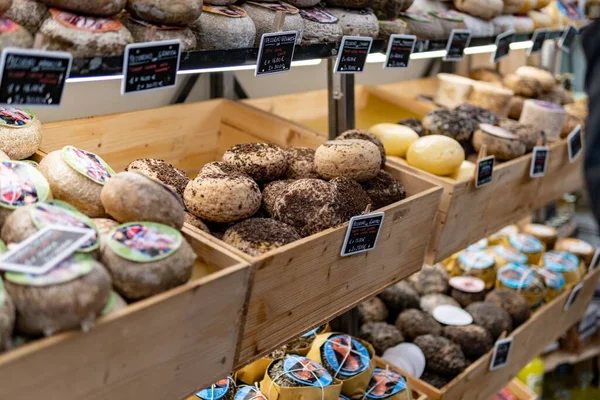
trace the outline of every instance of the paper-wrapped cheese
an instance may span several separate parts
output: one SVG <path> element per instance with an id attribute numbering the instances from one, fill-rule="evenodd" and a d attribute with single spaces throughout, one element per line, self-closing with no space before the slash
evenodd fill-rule
<path id="1" fill-rule="evenodd" d="M 474 82 L 470 79 L 456 75 L 443 73 L 437 74 L 438 81 L 438 85 L 434 100 L 439 105 L 452 109 L 466 102 L 472 90 Z"/>
<path id="2" fill-rule="evenodd" d="M 485 108 L 495 113 L 500 117 L 506 117 L 509 111 L 510 101 L 514 94 L 511 90 L 480 82 L 474 82 L 472 90 L 468 98 L 468 103 Z"/>
<path id="3" fill-rule="evenodd" d="M 544 131 L 547 141 L 554 141 L 560 138 L 561 130 L 567 115 L 565 109 L 560 105 L 538 100 L 529 99 L 524 102 L 523 110 L 519 122 L 523 124 L 527 124 L 535 126 Z"/>
<path id="4" fill-rule="evenodd" d="M 572 253 L 579 257 L 588 267 L 593 258 L 595 251 L 594 247 L 588 243 L 580 239 L 570 238 L 566 238 L 557 241 L 555 247 L 556 250 L 564 251 Z"/>
<path id="5" fill-rule="evenodd" d="M 432 135 L 422 137 L 412 143 L 407 152 L 407 161 L 410 165 L 436 175 L 446 175 L 453 174 L 461 165 L 465 158 L 465 153 L 459 142 L 451 138 L 440 135 Z"/>

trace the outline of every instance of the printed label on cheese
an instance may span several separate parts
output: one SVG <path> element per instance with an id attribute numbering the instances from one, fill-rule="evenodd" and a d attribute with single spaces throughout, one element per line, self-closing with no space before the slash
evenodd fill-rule
<path id="1" fill-rule="evenodd" d="M 302 18 L 315 22 L 325 24 L 332 24 L 336 23 L 340 20 L 323 8 L 315 7 L 316 8 L 302 9 L 300 10 L 300 14 Z"/>
<path id="2" fill-rule="evenodd" d="M 326 369 L 313 360 L 308 358 L 296 355 L 287 355 L 283 362 L 283 369 L 286 376 L 295 381 L 304 385 L 309 386 L 323 387 L 331 385 L 333 381 L 332 377 Z"/>
<path id="3" fill-rule="evenodd" d="M 0 127 L 19 128 L 23 128 L 28 126 L 35 121 L 35 115 L 31 111 L 23 109 L 19 109 L 7 106 L 0 106 Z"/>
<path id="4" fill-rule="evenodd" d="M 499 245 L 494 248 L 495 254 L 500 258 L 510 263 L 518 263 L 523 264 L 527 263 L 527 256 L 511 248 L 505 246 Z"/>
<path id="5" fill-rule="evenodd" d="M 100 157 L 95 154 L 70 146 L 65 146 L 62 150 L 61 154 L 64 161 L 77 172 L 85 176 L 91 180 L 99 184 L 104 185 L 109 178 L 115 175 L 115 171 Z"/>
<path id="6" fill-rule="evenodd" d="M 543 268 L 539 268 L 537 272 L 541 275 L 544 280 L 546 287 L 556 290 L 561 290 L 565 284 L 565 279 L 560 273 L 554 272 Z"/>
<path id="7" fill-rule="evenodd" d="M 454 277 L 449 280 L 449 285 L 454 288 L 463 292 L 470 293 L 478 293 L 482 292 L 485 288 L 485 282 L 481 279 L 475 277 L 465 276 L 461 276 L 457 277 Z"/>
<path id="8" fill-rule="evenodd" d="M 518 136 L 510 132 L 509 131 L 494 125 L 484 123 L 479 125 L 479 128 L 483 131 L 494 136 L 496 136 L 502 138 L 515 140 L 519 140 Z"/>
<path id="9" fill-rule="evenodd" d="M 29 274 L 14 272 L 7 272 L 5 276 L 7 281 L 20 285 L 41 287 L 62 284 L 86 275 L 91 272 L 96 262 L 89 256 L 84 254 L 75 254 L 44 274 L 38 275 Z"/>
<path id="10" fill-rule="evenodd" d="M 20 26 L 16 23 L 9 19 L 4 18 L 0 18 L 0 33 L 9 33 L 14 32 L 20 28 Z"/>
<path id="11" fill-rule="evenodd" d="M 31 208 L 30 213 L 31 218 L 35 226 L 39 229 L 52 225 L 66 226 L 93 230 L 95 233 L 94 237 L 80 247 L 78 251 L 85 252 L 90 252 L 99 248 L 98 233 L 93 221 L 70 205 L 59 200 L 49 200 L 51 201 L 41 202 L 36 204 Z"/>
<path id="12" fill-rule="evenodd" d="M 264 394 L 255 386 L 244 385 L 239 387 L 235 396 L 234 400 L 268 400 Z"/>
<path id="13" fill-rule="evenodd" d="M 0 164 L 0 208 L 13 209 L 46 200 L 50 191 L 49 184 L 41 173 L 35 168 L 27 163 L 15 161 L 2 161 Z"/>
<path id="14" fill-rule="evenodd" d="M 559 251 L 551 251 L 543 254 L 543 263 L 546 268 L 552 271 L 563 273 L 567 272 L 571 272 L 577 270 L 579 266 L 579 261 L 578 257 L 573 254 L 567 252 Z"/>
<path id="15" fill-rule="evenodd" d="M 382 369 L 376 368 L 373 373 L 366 392 L 365 398 L 379 400 L 386 399 L 406 389 L 406 380 L 399 374 L 388 369 Z"/>
<path id="16" fill-rule="evenodd" d="M 50 12 L 54 19 L 54 20 L 63 25 L 74 29 L 97 33 L 105 32 L 118 31 L 122 28 L 122 24 L 118 20 L 110 18 L 104 18 L 80 15 L 55 9 L 50 9 Z"/>
<path id="17" fill-rule="evenodd" d="M 247 12 L 242 8 L 237 6 L 231 5 L 227 6 L 207 5 L 203 5 L 203 11 L 214 14 L 218 14 L 226 17 L 235 18 L 242 18 L 247 16 Z"/>
<path id="18" fill-rule="evenodd" d="M 509 241 L 510 245 L 519 251 L 526 253 L 538 253 L 543 250 L 543 246 L 541 242 L 536 238 L 530 235 L 524 234 L 514 234 L 509 236 Z"/>
<path id="19" fill-rule="evenodd" d="M 152 262 L 163 259 L 168 257 L 178 250 L 182 243 L 183 239 L 180 232 L 168 226 L 156 223 L 146 222 L 133 222 L 117 226 L 109 233 L 107 243 L 111 250 L 123 258 L 135 262 Z"/>
<path id="20" fill-rule="evenodd" d="M 459 261 L 465 269 L 485 269 L 493 267 L 495 263 L 494 259 L 487 252 L 481 251 L 465 251 L 458 256 Z"/>
<path id="21" fill-rule="evenodd" d="M 247 3 L 257 6 L 265 8 L 275 12 L 280 11 L 284 12 L 290 15 L 294 15 L 299 13 L 299 9 L 287 3 L 281 1 L 277 2 L 269 3 L 262 3 L 251 1 L 247 1 Z"/>
<path id="22" fill-rule="evenodd" d="M 357 340 L 348 335 L 331 335 L 323 345 L 324 362 L 327 362 L 331 368 L 337 372 L 336 376 L 340 376 L 344 378 L 350 378 L 366 370 L 370 364 L 371 357 L 367 348 Z"/>
<path id="23" fill-rule="evenodd" d="M 213 384 L 209 387 L 203 389 L 196 393 L 196 397 L 197 397 L 203 400 L 219 400 L 225 397 L 230 388 L 230 382 L 229 378 L 224 378 Z"/>
<path id="24" fill-rule="evenodd" d="M 497 275 L 499 281 L 505 286 L 512 289 L 520 289 L 530 287 L 534 282 L 534 276 L 530 268 L 522 264 L 510 263 L 499 269 Z"/>

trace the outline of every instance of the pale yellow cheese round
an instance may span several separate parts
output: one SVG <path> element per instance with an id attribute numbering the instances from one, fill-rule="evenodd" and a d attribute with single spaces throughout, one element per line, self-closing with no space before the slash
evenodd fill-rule
<path id="1" fill-rule="evenodd" d="M 412 143 L 419 138 L 418 134 L 413 130 L 406 126 L 390 123 L 382 123 L 372 126 L 368 131 L 378 137 L 382 142 L 387 155 L 401 157 L 406 157 L 407 150 Z"/>
<path id="2" fill-rule="evenodd" d="M 467 160 L 463 161 L 458 170 L 453 173 L 449 175 L 450 178 L 455 180 L 460 181 L 468 180 L 474 177 L 476 166 L 475 164 Z"/>
<path id="3" fill-rule="evenodd" d="M 428 135 L 420 138 L 412 143 L 409 148 L 407 154 L 407 160 L 410 165 L 436 175 L 448 175 L 452 174 L 458 170 L 465 159 L 465 153 L 459 142 L 449 137 L 440 135 Z"/>

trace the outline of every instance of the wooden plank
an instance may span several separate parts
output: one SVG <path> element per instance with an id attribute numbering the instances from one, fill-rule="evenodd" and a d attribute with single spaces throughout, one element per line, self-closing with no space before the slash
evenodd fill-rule
<path id="1" fill-rule="evenodd" d="M 545 373 L 552 372 L 559 364 L 575 364 L 593 357 L 600 355 L 600 337 L 597 337 L 591 340 L 587 340 L 583 345 L 581 351 L 577 352 L 572 352 L 564 350 L 557 350 L 548 354 L 543 356 Z"/>
<path id="2" fill-rule="evenodd" d="M 251 268 L 239 258 L 206 242 L 201 242 L 186 231 L 186 236 L 202 262 L 221 270 L 156 296 L 133 304 L 126 308 L 98 320 L 97 326 L 88 332 L 67 332 L 36 341 L 0 356 L 0 375 L 4 377 L 1 390 L 3 400 L 16 400 L 40 398 L 51 400 L 99 399 L 126 400 L 139 398 L 159 400 L 181 398 L 228 374 L 232 369 L 241 322 L 240 318 L 250 281 Z"/>
<path id="3" fill-rule="evenodd" d="M 489 365 L 491 361 L 492 351 L 477 360 L 445 387 L 439 390 L 413 377 L 409 377 L 410 384 L 426 395 L 432 400 L 449 399 L 487 400 L 500 390 L 532 359 L 540 353 L 582 317 L 593 295 L 600 273 L 600 268 L 588 273 L 584 279 L 584 287 L 568 312 L 562 311 L 570 293 L 566 292 L 534 313 L 530 319 L 510 334 L 513 339 L 513 348 L 508 365 L 495 371 L 489 371 Z"/>
<path id="4" fill-rule="evenodd" d="M 515 378 L 507 385 L 507 388 L 510 392 L 517 400 L 537 400 L 537 395 L 530 390 L 524 383 Z"/>
<path id="5" fill-rule="evenodd" d="M 124 170 L 128 163 L 138 158 L 159 158 L 175 164 L 190 174 L 196 174 L 200 165 L 213 160 L 217 144 L 222 102 L 217 100 L 207 102 L 187 104 L 134 112 L 44 124 L 44 135 L 40 150 L 47 153 L 61 148 L 66 145 L 74 145 L 102 156 L 116 171 Z"/>

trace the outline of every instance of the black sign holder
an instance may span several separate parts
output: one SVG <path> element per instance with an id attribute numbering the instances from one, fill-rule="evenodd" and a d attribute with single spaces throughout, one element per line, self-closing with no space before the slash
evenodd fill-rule
<path id="1" fill-rule="evenodd" d="M 496 44 L 496 50 L 492 57 L 492 62 L 496 63 L 501 59 L 508 55 L 510 52 L 510 44 L 514 41 L 515 31 L 511 30 L 497 36 L 495 44 Z"/>
<path id="2" fill-rule="evenodd" d="M 410 35 L 392 34 L 389 39 L 386 55 L 386 60 L 382 68 L 404 68 L 408 67 L 410 61 L 410 57 L 414 50 L 417 39 L 416 35 Z"/>
<path id="3" fill-rule="evenodd" d="M 577 159 L 581 152 L 583 146 L 581 134 L 581 125 L 578 125 L 567 137 L 568 150 L 568 154 L 570 163 L 572 163 Z"/>
<path id="4" fill-rule="evenodd" d="M 370 51 L 372 45 L 373 39 L 369 37 L 345 36 L 342 39 L 334 70 L 335 73 L 346 74 L 352 74 L 364 72 L 367 57 Z"/>
<path id="5" fill-rule="evenodd" d="M 509 363 L 512 346 L 514 338 L 510 337 L 505 339 L 500 339 L 495 343 L 494 348 L 492 359 L 490 365 L 490 371 L 494 371 L 501 368 L 505 367 Z"/>
<path id="6" fill-rule="evenodd" d="M 6 48 L 2 53 L 0 61 L 0 104 L 54 107 L 59 106 L 61 102 L 65 84 L 70 72 L 73 58 L 71 54 L 66 52 L 45 51 L 28 49 Z"/>
<path id="7" fill-rule="evenodd" d="M 267 33 L 263 34 L 260 44 L 255 72 L 255 76 L 259 76 L 276 74 L 290 71 L 294 53 L 297 35 L 297 31 L 284 31 L 286 32 Z"/>
<path id="8" fill-rule="evenodd" d="M 543 29 L 539 29 L 535 30 L 532 39 L 533 44 L 532 45 L 527 51 L 527 56 L 530 56 L 535 53 L 539 52 L 542 48 L 545 41 L 548 35 L 548 30 L 544 28 Z"/>
<path id="9" fill-rule="evenodd" d="M 180 40 L 167 40 L 165 41 L 160 41 L 141 43 L 135 43 L 126 46 L 124 55 L 123 70 L 123 78 L 121 91 L 122 95 L 140 92 L 145 92 L 163 89 L 175 86 L 177 79 L 177 73 L 179 66 L 182 44 Z"/>
<path id="10" fill-rule="evenodd" d="M 566 53 L 570 53 L 573 44 L 576 37 L 579 33 L 578 29 L 571 25 L 570 24 L 564 32 L 561 38 L 558 43 L 559 48 Z"/>
<path id="11" fill-rule="evenodd" d="M 469 30 L 457 29 L 453 29 L 448 40 L 446 47 L 446 54 L 443 59 L 443 61 L 461 61 L 464 57 L 464 50 L 469 46 L 471 39 L 471 34 Z"/>
<path id="12" fill-rule="evenodd" d="M 383 211 L 378 213 L 375 213 L 357 216 L 353 217 L 350 221 L 345 237 L 341 252 L 342 257 L 365 252 L 375 249 L 379 234 L 383 225 L 384 217 L 385 215 Z"/>
<path id="13" fill-rule="evenodd" d="M 532 152 L 532 159 L 530 171 L 530 177 L 533 178 L 543 177 L 546 171 L 549 158 L 549 147 L 545 146 L 535 146 Z"/>

